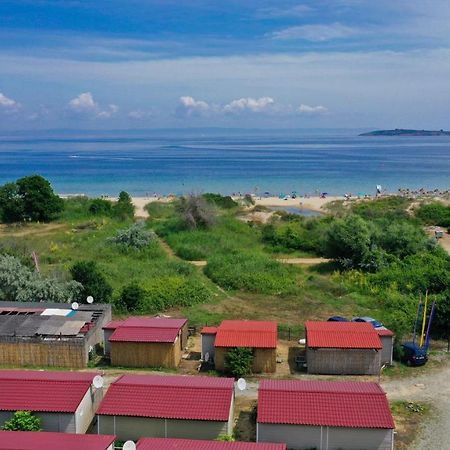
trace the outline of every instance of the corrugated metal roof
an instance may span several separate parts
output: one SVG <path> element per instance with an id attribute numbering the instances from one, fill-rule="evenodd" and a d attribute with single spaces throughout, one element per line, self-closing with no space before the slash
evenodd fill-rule
<path id="1" fill-rule="evenodd" d="M 277 326 L 276 322 L 258 321 L 236 321 L 228 320 L 223 322 L 218 328 L 215 343 L 215 347 L 239 347 L 262 348 L 276 348 L 277 344 Z"/>
<path id="2" fill-rule="evenodd" d="M 179 328 L 172 328 L 168 329 L 162 328 L 138 327 L 133 327 L 119 326 L 114 332 L 109 339 L 110 342 L 122 342 L 161 343 L 174 343 L 179 333 Z"/>
<path id="3" fill-rule="evenodd" d="M 225 378 L 186 376 L 124 375 L 110 386 L 99 408 L 97 414 L 104 415 L 129 416 L 180 419 L 220 421 L 228 421 L 234 389 L 234 380 L 230 378 Z"/>
<path id="4" fill-rule="evenodd" d="M 83 397 L 91 386 L 93 378 L 98 374 L 94 373 L 58 372 L 33 371 L 0 371 L 0 411 L 14 411 L 21 410 L 55 412 L 75 412 Z"/>
<path id="5" fill-rule="evenodd" d="M 382 328 L 376 328 L 375 330 L 379 336 L 390 336 L 388 337 L 394 336 L 394 333 L 390 330 L 384 327 L 380 327 Z"/>
<path id="6" fill-rule="evenodd" d="M 261 423 L 343 427 L 362 428 L 374 428 L 391 429 L 395 427 L 386 396 L 380 387 L 374 383 L 310 381 L 268 381 L 264 380 L 260 383 L 258 395 L 258 414 L 257 421 Z"/>
<path id="7" fill-rule="evenodd" d="M 126 320 L 119 326 L 134 327 L 141 327 L 164 328 L 174 328 L 178 329 L 182 328 L 187 321 L 187 319 L 161 318 L 155 317 L 131 317 Z"/>
<path id="8" fill-rule="evenodd" d="M 309 348 L 319 348 L 372 349 L 381 349 L 382 345 L 379 336 L 371 324 L 359 322 L 325 322 L 307 321 L 305 324 L 307 344 Z"/>
<path id="9" fill-rule="evenodd" d="M 115 441 L 115 436 L 107 435 L 94 435 L 76 434 L 49 432 L 31 432 L 9 431 L 0 431 L 0 450 L 93 450 L 105 450 Z"/>
<path id="10" fill-rule="evenodd" d="M 210 326 L 206 326 L 201 329 L 201 334 L 216 334 L 218 329 L 217 327 Z"/>
<path id="11" fill-rule="evenodd" d="M 264 443 L 242 442 L 225 442 L 201 440 L 178 439 L 158 438 L 143 438 L 138 441 L 137 446 L 137 450 L 286 450 L 286 444 Z"/>
<path id="12" fill-rule="evenodd" d="M 113 320 L 104 326 L 103 329 L 106 329 L 113 330 L 117 328 L 125 322 L 122 320 Z"/>

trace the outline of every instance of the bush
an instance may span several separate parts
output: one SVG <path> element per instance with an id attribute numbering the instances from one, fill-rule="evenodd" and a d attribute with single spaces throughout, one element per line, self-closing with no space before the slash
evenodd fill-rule
<path id="1" fill-rule="evenodd" d="M 118 308 L 130 312 L 135 311 L 139 309 L 144 300 L 146 294 L 145 290 L 135 283 L 131 283 L 123 288 L 117 303 Z"/>
<path id="2" fill-rule="evenodd" d="M 182 197 L 176 209 L 184 225 L 189 229 L 204 228 L 208 228 L 214 224 L 216 220 L 215 213 L 210 204 L 201 196 L 190 195 L 186 198 Z"/>
<path id="3" fill-rule="evenodd" d="M 206 193 L 202 195 L 204 196 L 203 197 L 207 202 L 212 203 L 218 207 L 224 209 L 230 209 L 234 208 L 238 206 L 238 203 L 233 200 L 230 196 L 223 196 L 219 194 L 210 193 Z"/>
<path id="4" fill-rule="evenodd" d="M 65 302 L 77 299 L 82 289 L 82 285 L 74 281 L 66 282 L 44 277 L 39 273 L 22 264 L 22 262 L 17 257 L 6 255 L 0 255 L 0 299 L 4 301 L 30 301 Z"/>
<path id="5" fill-rule="evenodd" d="M 114 237 L 108 239 L 108 241 L 119 245 L 124 249 L 141 250 L 149 245 L 155 237 L 154 233 L 151 232 L 145 229 L 145 222 L 139 222 L 126 229 L 120 230 L 118 232 Z"/>
<path id="6" fill-rule="evenodd" d="M 10 420 L 6 421 L 3 426 L 2 429 L 6 431 L 41 431 L 41 418 L 34 416 L 32 412 L 28 411 L 16 411 L 13 415 Z"/>
<path id="7" fill-rule="evenodd" d="M 130 195 L 126 191 L 121 191 L 118 200 L 112 207 L 114 217 L 124 221 L 125 220 L 134 218 L 134 211 L 135 209 Z"/>
<path id="8" fill-rule="evenodd" d="M 234 376 L 235 378 L 239 378 L 251 374 L 254 357 L 252 348 L 238 347 L 230 350 L 226 353 L 224 365 L 227 372 Z"/>
<path id="9" fill-rule="evenodd" d="M 434 202 L 422 205 L 416 210 L 415 214 L 424 224 L 429 225 L 436 225 L 448 228 L 450 228 L 450 206 L 446 206 L 440 202 Z"/>
<path id="10" fill-rule="evenodd" d="M 99 303 L 110 302 L 112 294 L 112 288 L 106 280 L 104 276 L 100 271 L 97 265 L 94 261 L 81 261 L 76 263 L 70 268 L 70 272 L 74 280 L 80 283 L 83 287 L 78 296 L 78 300 L 82 302 L 86 301 L 87 296 L 93 296 L 95 301 Z"/>
<path id="11" fill-rule="evenodd" d="M 91 214 L 95 215 L 99 215 L 110 216 L 112 212 L 113 208 L 113 206 L 111 202 L 107 200 L 99 198 L 96 198 L 91 201 L 88 209 Z"/>
<path id="12" fill-rule="evenodd" d="M 14 183 L 10 183 L 6 184 L 0 188 L 0 216 L 2 221 L 9 223 L 21 221 L 40 221 L 47 222 L 53 220 L 64 209 L 64 203 L 62 199 L 54 193 L 50 183 L 45 179 L 38 175 L 34 175 L 21 178 Z"/>

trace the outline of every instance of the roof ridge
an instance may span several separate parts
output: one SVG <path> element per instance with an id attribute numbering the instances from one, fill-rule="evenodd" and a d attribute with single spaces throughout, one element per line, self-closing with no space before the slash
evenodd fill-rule
<path id="1" fill-rule="evenodd" d="M 212 387 L 210 386 L 202 386 L 196 385 L 198 386 L 182 385 L 166 385 L 162 384 L 144 383 L 129 382 L 125 383 L 118 383 L 116 382 L 120 380 L 116 380 L 111 386 L 115 385 L 122 386 L 134 386 L 132 387 L 138 386 L 147 387 L 170 388 L 170 389 L 177 388 L 188 389 L 186 388 L 195 389 L 229 389 L 229 387 L 220 385 Z"/>

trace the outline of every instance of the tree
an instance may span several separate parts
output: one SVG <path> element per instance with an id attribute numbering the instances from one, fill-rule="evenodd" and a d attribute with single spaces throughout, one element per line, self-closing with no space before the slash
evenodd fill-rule
<path id="1" fill-rule="evenodd" d="M 190 195 L 187 197 L 182 197 L 177 207 L 177 212 L 179 213 L 184 225 L 191 229 L 202 228 L 207 228 L 211 226 L 215 223 L 215 214 L 214 210 L 208 202 L 201 196 Z"/>
<path id="2" fill-rule="evenodd" d="M 29 411 L 16 411 L 13 415 L 10 420 L 6 421 L 3 426 L 3 430 L 8 431 L 41 431 L 41 419 L 33 415 L 33 413 Z"/>
<path id="3" fill-rule="evenodd" d="M 24 219 L 32 221 L 42 221 L 46 222 L 55 218 L 57 214 L 63 210 L 64 206 L 63 200 L 54 193 L 49 181 L 38 175 L 32 175 L 17 180 L 18 191 L 23 203 Z"/>
<path id="4" fill-rule="evenodd" d="M 108 216 L 111 215 L 112 211 L 112 203 L 109 201 L 104 199 L 98 198 L 92 200 L 89 206 L 89 211 L 91 214 L 98 215 L 104 215 Z"/>
<path id="5" fill-rule="evenodd" d="M 119 298 L 118 303 L 119 308 L 123 309 L 130 312 L 137 310 L 142 303 L 144 299 L 146 294 L 145 290 L 135 283 L 131 283 L 123 288 Z"/>
<path id="6" fill-rule="evenodd" d="M 0 221 L 7 223 L 12 223 L 22 221 L 24 216 L 23 203 L 19 191 L 18 187 L 16 183 L 7 183 L 0 188 Z"/>
<path id="7" fill-rule="evenodd" d="M 228 351 L 225 357 L 225 367 L 227 371 L 235 377 L 238 378 L 242 377 L 251 373 L 254 357 L 253 350 L 250 348 L 242 347 L 238 347 L 232 349 Z"/>
<path id="8" fill-rule="evenodd" d="M 135 209 L 130 195 L 126 191 L 121 191 L 119 195 L 118 201 L 114 204 L 113 209 L 114 216 L 122 220 L 132 219 L 134 216 L 134 211 Z"/>
<path id="9" fill-rule="evenodd" d="M 110 302 L 112 295 L 112 288 L 103 275 L 94 261 L 81 261 L 76 263 L 70 268 L 70 272 L 74 280 L 80 283 L 83 287 L 78 297 L 79 301 L 86 301 L 87 296 L 93 296 L 96 302 Z"/>

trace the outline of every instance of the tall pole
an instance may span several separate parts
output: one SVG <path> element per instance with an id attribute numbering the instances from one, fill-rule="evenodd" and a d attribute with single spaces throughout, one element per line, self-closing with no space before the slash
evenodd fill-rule
<path id="1" fill-rule="evenodd" d="M 423 314 L 423 318 L 421 334 L 420 343 L 420 347 L 423 347 L 424 343 L 425 330 L 426 320 L 427 309 L 428 295 L 428 291 L 427 289 L 425 296 L 425 302 Z"/>
<path id="2" fill-rule="evenodd" d="M 419 296 L 419 301 L 417 311 L 416 318 L 414 326 L 413 342 L 415 345 L 416 341 L 417 331 L 419 320 L 421 314 L 422 302 L 422 297 L 421 292 Z"/>

